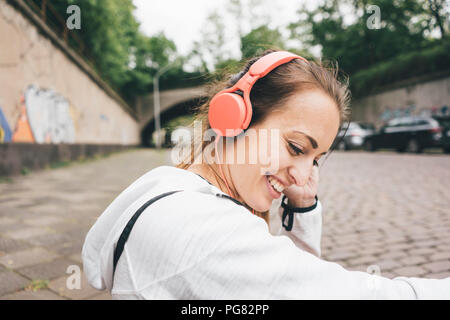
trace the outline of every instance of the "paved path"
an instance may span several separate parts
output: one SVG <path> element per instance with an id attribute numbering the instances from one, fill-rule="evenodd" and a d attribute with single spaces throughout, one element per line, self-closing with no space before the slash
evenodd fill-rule
<path id="1" fill-rule="evenodd" d="M 321 182 L 319 193 L 324 205 L 324 235 L 322 244 L 323 256 L 326 260 L 336 261 L 349 269 L 367 271 L 368 266 L 377 265 L 383 276 L 392 277 L 399 275 L 438 278 L 450 277 L 450 194 L 449 190 L 450 172 L 450 156 L 426 154 L 421 155 L 380 152 L 375 153 L 351 152 L 332 154 L 321 170 Z"/>
<path id="2" fill-rule="evenodd" d="M 380 270 L 381 274 L 388 277 L 399 275 L 440 278 L 450 276 L 450 194 L 447 189 L 450 178 L 449 157 L 444 155 L 412 155 L 383 152 L 372 153 L 358 152 L 334 152 L 322 166 L 319 195 L 324 207 L 324 223 L 322 249 L 324 259 L 337 262 L 352 270 Z M 110 295 L 91 288 L 82 276 L 81 289 L 68 290 L 66 283 L 72 275 L 67 273 L 69 266 L 82 266 L 80 254 L 85 235 L 96 218 L 119 193 L 139 176 L 156 166 L 169 163 L 168 153 L 145 150 L 135 150 L 84 163 L 76 163 L 68 167 L 46 170 L 15 178 L 12 182 L 0 183 L 0 299 L 110 299 Z"/>
<path id="3" fill-rule="evenodd" d="M 69 276 L 66 272 L 69 266 L 74 265 L 82 267 L 81 250 L 85 236 L 97 217 L 119 193 L 140 176 L 156 166 L 166 163 L 167 154 L 162 152 L 135 150 L 111 155 L 109 157 L 80 164 L 76 163 L 64 168 L 44 170 L 13 179 L 13 182 L 0 184 L 0 299 L 110 299 L 110 295 L 91 288 L 82 276 L 81 289 L 68 290 L 66 284 Z M 47 289 L 32 291 L 40 283 L 32 280 L 48 279 Z M 29 290 L 20 290 L 25 287 Z"/>

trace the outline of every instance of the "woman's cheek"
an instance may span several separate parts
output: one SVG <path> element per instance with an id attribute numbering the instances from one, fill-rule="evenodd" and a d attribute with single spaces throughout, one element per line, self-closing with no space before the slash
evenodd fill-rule
<path id="1" fill-rule="evenodd" d="M 270 141 L 274 139 L 267 139 L 266 144 L 260 144 L 259 155 L 259 161 L 261 166 L 260 169 L 260 175 L 274 174 L 279 171 L 280 150 L 279 145 L 279 141 Z"/>
<path id="2" fill-rule="evenodd" d="M 281 145 L 278 153 L 279 155 L 279 160 L 280 168 L 283 168 L 288 166 L 289 160 L 291 156 L 290 152 L 285 148 L 287 147 L 281 147 Z"/>

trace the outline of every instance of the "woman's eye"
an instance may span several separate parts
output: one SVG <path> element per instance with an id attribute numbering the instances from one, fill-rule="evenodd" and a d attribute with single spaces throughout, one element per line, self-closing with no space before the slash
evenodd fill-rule
<path id="1" fill-rule="evenodd" d="M 291 143 L 289 143 L 290 148 L 298 155 L 300 154 L 304 154 L 303 153 L 302 149 L 298 148 L 298 147 Z"/>
<path id="2" fill-rule="evenodd" d="M 297 154 L 295 155 L 304 154 L 304 152 L 300 148 L 289 142 L 289 145 L 292 150 Z M 319 165 L 317 160 L 313 160 L 313 164 L 314 166 L 318 166 Z"/>

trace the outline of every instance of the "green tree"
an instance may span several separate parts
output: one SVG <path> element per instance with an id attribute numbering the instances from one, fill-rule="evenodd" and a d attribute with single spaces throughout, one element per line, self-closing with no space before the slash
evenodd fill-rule
<path id="1" fill-rule="evenodd" d="M 79 6 L 81 10 L 82 25 L 80 30 L 70 30 L 81 39 L 87 49 L 85 53 L 92 59 L 93 66 L 105 80 L 132 105 L 135 97 L 146 93 L 152 90 L 153 77 L 159 69 L 180 58 L 174 42 L 166 37 L 162 32 L 150 37 L 146 36 L 139 31 L 139 25 L 133 14 L 135 9 L 132 0 L 59 0 L 51 3 L 61 17 L 67 17 L 66 10 L 69 5 L 74 4 Z M 173 86 L 184 86 L 201 82 L 199 72 L 188 73 L 183 70 L 182 64 L 169 70 L 161 79 L 161 89 Z"/>
<path id="2" fill-rule="evenodd" d="M 279 30 L 275 29 L 271 29 L 264 25 L 252 30 L 252 31 L 245 35 L 241 39 L 241 47 L 242 57 L 246 59 L 259 54 L 266 49 L 274 47 L 281 48 L 285 48 L 285 43 L 283 39 L 282 35 Z"/>
<path id="3" fill-rule="evenodd" d="M 442 38 L 446 37 L 448 35 L 450 27 L 450 3 L 446 0 L 427 0 L 423 6 L 429 10 L 428 25 L 430 31 L 438 27 Z"/>
<path id="4" fill-rule="evenodd" d="M 139 32 L 139 25 L 133 16 L 133 12 L 135 8 L 131 0 L 112 0 L 108 1 L 92 0 L 60 0 L 51 2 L 51 3 L 62 17 L 66 17 L 66 10 L 68 6 L 74 4 L 79 6 L 81 10 L 81 30 L 71 30 L 70 32 L 81 38 L 88 52 L 88 56 L 93 58 L 93 65 L 107 82 L 120 92 L 122 87 L 133 79 L 129 71 L 133 49 L 142 38 Z"/>
<path id="5" fill-rule="evenodd" d="M 197 66 L 201 72 L 212 72 L 218 64 L 222 64 L 229 59 L 231 54 L 226 47 L 225 34 L 225 24 L 222 16 L 216 11 L 212 11 L 208 16 L 200 32 L 200 40 L 195 41 L 193 46 L 194 48 L 191 52 L 188 57 L 191 60 L 197 60 Z"/>
<path id="6" fill-rule="evenodd" d="M 435 41 L 426 37 L 426 30 L 430 28 L 429 19 L 431 12 L 422 2 L 415 0 L 400 0 L 396 1 L 386 0 L 349 0 L 345 1 L 327 0 L 314 10 L 308 10 L 304 7 L 299 9 L 299 21 L 290 24 L 291 38 L 301 39 L 307 47 L 321 46 L 323 56 L 337 60 L 342 68 L 349 74 L 362 70 L 400 54 L 428 47 Z M 367 10 L 369 5 L 375 5 L 380 8 L 381 22 L 379 29 L 368 29 L 367 22 L 373 13 Z M 347 23 L 345 17 L 354 16 L 354 21 Z M 344 7 L 351 9 L 351 13 L 345 12 Z"/>

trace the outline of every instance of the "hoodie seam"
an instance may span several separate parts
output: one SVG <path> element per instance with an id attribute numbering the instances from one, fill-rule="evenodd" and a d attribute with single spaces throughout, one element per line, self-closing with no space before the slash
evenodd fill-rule
<path id="1" fill-rule="evenodd" d="M 136 281 L 134 275 L 133 266 L 131 262 L 131 260 L 128 253 L 127 247 L 127 243 L 125 243 L 124 251 L 125 251 L 126 258 L 128 267 L 128 271 L 130 276 L 133 288 L 133 290 L 137 291 Z"/>
<path id="2" fill-rule="evenodd" d="M 401 281 L 405 283 L 411 288 L 414 295 L 415 300 L 419 300 L 420 298 L 418 293 L 416 289 L 408 280 L 409 279 L 403 276 L 399 276 L 392 279 L 393 280 Z"/>

